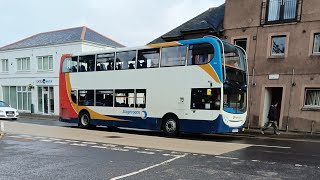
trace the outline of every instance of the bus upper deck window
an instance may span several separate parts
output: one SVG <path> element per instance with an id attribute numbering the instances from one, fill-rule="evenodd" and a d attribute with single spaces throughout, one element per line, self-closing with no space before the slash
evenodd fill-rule
<path id="1" fill-rule="evenodd" d="M 135 63 L 136 55 L 136 51 L 134 50 L 135 51 L 118 52 L 116 56 L 117 57 L 116 62 L 116 70 L 131 69 L 135 69 L 136 65 Z"/>
<path id="2" fill-rule="evenodd" d="M 115 54 L 113 53 L 108 53 L 104 54 L 98 54 L 97 57 L 96 64 L 97 62 L 96 67 L 96 71 L 105 71 L 114 70 L 114 62 Z"/>
<path id="3" fill-rule="evenodd" d="M 152 49 L 138 50 L 138 56 L 137 65 L 137 69 L 148 68 L 152 68 L 159 67 L 160 49 L 158 48 L 156 49 Z"/>
<path id="4" fill-rule="evenodd" d="M 79 56 L 79 61 L 78 72 L 95 71 L 95 55 L 89 55 L 85 56 Z"/>
<path id="5" fill-rule="evenodd" d="M 214 53 L 214 49 L 212 45 L 208 43 L 201 43 L 203 44 L 199 44 L 189 45 L 188 61 L 188 65 L 197 65 L 206 64 L 210 62 L 213 57 Z"/>
<path id="6" fill-rule="evenodd" d="M 67 72 L 77 72 L 77 61 L 78 57 L 69 57 L 71 58 L 67 58 L 63 61 L 62 72 L 66 73 Z"/>

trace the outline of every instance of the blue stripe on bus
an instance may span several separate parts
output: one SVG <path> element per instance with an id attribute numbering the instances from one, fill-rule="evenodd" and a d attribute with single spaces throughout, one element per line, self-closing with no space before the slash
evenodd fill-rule
<path id="1" fill-rule="evenodd" d="M 242 126 L 236 127 L 230 127 L 225 124 L 222 118 L 222 115 L 219 115 L 217 119 L 211 121 L 205 120 L 195 120 L 183 119 L 179 119 L 180 132 L 187 133 L 205 133 L 209 134 L 216 133 L 224 133 L 231 132 L 235 129 L 238 129 L 240 133 Z M 124 127 L 142 129 L 157 130 L 161 130 L 161 124 L 162 118 L 149 118 L 143 119 L 140 117 L 117 116 L 114 116 L 115 118 L 126 119 L 130 119 L 130 121 L 113 121 L 92 119 L 91 122 L 92 125 L 101 126 L 107 126 Z M 63 122 L 74 123 L 78 123 L 78 118 L 73 118 L 69 120 L 65 119 L 59 119 Z"/>
<path id="2" fill-rule="evenodd" d="M 183 45 L 192 44 L 208 42 L 212 44 L 215 50 L 214 56 L 212 62 L 211 60 L 210 64 L 213 68 L 217 74 L 220 80 L 220 82 L 223 82 L 222 63 L 221 49 L 219 43 L 217 39 L 208 37 L 204 37 L 204 38 L 188 40 L 182 40 L 177 42 Z"/>

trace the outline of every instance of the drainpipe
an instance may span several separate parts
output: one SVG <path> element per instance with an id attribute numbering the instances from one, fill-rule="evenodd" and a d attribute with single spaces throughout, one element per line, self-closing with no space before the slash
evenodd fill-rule
<path id="1" fill-rule="evenodd" d="M 295 69 L 292 69 L 292 72 L 291 83 L 289 97 L 288 110 L 287 117 L 286 128 L 286 132 L 290 131 L 289 130 L 289 121 L 290 117 L 289 119 L 291 104 L 291 96 L 293 89 L 293 88 L 296 84 L 294 81 Z"/>

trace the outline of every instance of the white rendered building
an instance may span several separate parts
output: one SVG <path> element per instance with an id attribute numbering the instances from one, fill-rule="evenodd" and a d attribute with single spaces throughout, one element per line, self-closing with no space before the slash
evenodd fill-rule
<path id="1" fill-rule="evenodd" d="M 29 112 L 34 111 L 34 113 L 43 114 L 50 114 L 59 115 L 59 65 L 62 54 L 69 54 L 102 50 L 112 48 L 122 47 L 124 46 L 86 27 L 76 27 L 62 30 L 40 33 L 19 41 L 0 48 L 0 99 L 6 102 L 21 112 Z"/>

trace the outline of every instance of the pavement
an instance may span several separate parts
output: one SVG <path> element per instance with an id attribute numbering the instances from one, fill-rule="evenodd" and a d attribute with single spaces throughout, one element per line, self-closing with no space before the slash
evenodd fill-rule
<path id="1" fill-rule="evenodd" d="M 242 132 L 236 133 L 226 133 L 229 134 L 227 135 L 253 137 L 251 138 L 257 137 L 261 138 L 278 139 L 288 139 L 302 141 L 320 141 L 320 134 L 316 133 L 298 132 L 284 131 L 280 131 L 280 135 L 275 135 L 273 134 L 273 130 L 271 127 L 269 130 L 265 131 L 265 134 L 261 134 L 261 130 L 260 129 L 244 128 L 246 129 Z M 53 115 L 44 115 L 36 114 L 24 113 L 20 113 L 20 120 L 24 120 L 25 119 L 29 120 L 31 119 L 40 120 L 55 121 L 59 121 L 59 116 Z"/>

